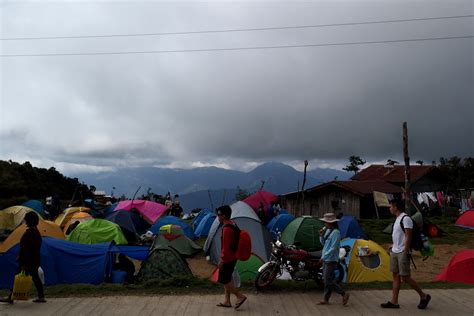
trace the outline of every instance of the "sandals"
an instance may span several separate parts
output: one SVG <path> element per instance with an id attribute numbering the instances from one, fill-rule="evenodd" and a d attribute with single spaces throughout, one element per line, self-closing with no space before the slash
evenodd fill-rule
<path id="1" fill-rule="evenodd" d="M 329 302 L 327 301 L 319 301 L 319 302 L 315 304 L 317 305 L 329 305 Z"/>
<path id="2" fill-rule="evenodd" d="M 400 306 L 399 304 L 394 304 L 390 301 L 386 302 L 388 303 L 382 303 L 381 306 L 383 308 L 397 309 L 401 307 Z"/>
<path id="3" fill-rule="evenodd" d="M 426 309 L 426 308 L 428 305 L 431 299 L 431 297 L 428 293 L 425 298 L 426 299 L 421 299 L 420 302 L 417 307 L 420 309 Z"/>
<path id="4" fill-rule="evenodd" d="M 347 305 L 348 301 L 350 297 L 350 295 L 351 294 L 347 293 L 343 295 L 342 300 L 342 305 L 345 305 L 343 306 Z"/>
<path id="5" fill-rule="evenodd" d="M 240 302 L 236 303 L 234 308 L 237 309 L 247 300 L 247 297 L 244 297 Z"/>
<path id="6" fill-rule="evenodd" d="M 45 298 L 38 298 L 32 301 L 35 303 L 46 303 L 47 301 L 46 302 Z"/>
<path id="7" fill-rule="evenodd" d="M 222 303 L 218 303 L 216 306 L 218 307 L 231 308 L 232 306 L 233 305 L 229 305 Z"/>

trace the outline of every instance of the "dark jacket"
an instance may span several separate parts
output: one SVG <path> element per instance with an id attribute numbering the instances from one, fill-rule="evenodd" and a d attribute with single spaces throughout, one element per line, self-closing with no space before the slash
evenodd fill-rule
<path id="1" fill-rule="evenodd" d="M 36 227 L 32 228 L 27 228 L 20 241 L 20 248 L 18 260 L 20 267 L 24 268 L 28 271 L 34 271 L 38 269 L 40 265 L 40 253 L 42 241 L 40 233 Z"/>

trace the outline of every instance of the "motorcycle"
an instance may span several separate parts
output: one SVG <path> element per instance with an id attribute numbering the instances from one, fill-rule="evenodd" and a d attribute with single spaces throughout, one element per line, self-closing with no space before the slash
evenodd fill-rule
<path id="1" fill-rule="evenodd" d="M 321 251 L 309 252 L 298 248 L 294 245 L 285 245 L 279 238 L 272 244 L 272 251 L 270 260 L 259 268 L 255 281 L 255 286 L 257 290 L 263 290 L 271 284 L 276 279 L 282 275 L 284 271 L 288 272 L 293 280 L 299 281 L 314 280 L 320 288 L 324 288 L 323 269 L 321 258 Z M 345 273 L 344 264 L 345 258 L 349 253 L 351 247 L 345 246 L 340 248 L 339 255 L 339 261 L 335 272 L 336 276 L 336 282 L 339 283 L 344 279 Z"/>

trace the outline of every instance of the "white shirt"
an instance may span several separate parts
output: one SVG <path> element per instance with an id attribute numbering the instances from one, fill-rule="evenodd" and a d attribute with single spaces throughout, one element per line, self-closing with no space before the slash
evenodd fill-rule
<path id="1" fill-rule="evenodd" d="M 407 214 L 403 212 L 396 219 L 393 227 L 392 236 L 393 245 L 392 246 L 392 252 L 395 253 L 401 253 L 404 251 L 405 245 L 405 234 L 401 227 L 400 221 L 405 215 L 404 221 L 403 219 L 404 228 L 407 229 L 413 229 L 413 222 L 409 216 L 406 216 L 407 215 Z"/>

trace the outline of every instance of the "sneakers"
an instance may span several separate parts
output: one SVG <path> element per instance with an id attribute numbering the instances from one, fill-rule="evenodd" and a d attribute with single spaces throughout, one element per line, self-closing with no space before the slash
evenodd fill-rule
<path id="1" fill-rule="evenodd" d="M 393 303 L 389 301 L 386 303 L 382 303 L 381 306 L 383 308 L 392 309 L 396 309 L 400 308 L 400 305 L 398 304 L 393 304 Z"/>
<path id="2" fill-rule="evenodd" d="M 417 307 L 420 309 L 426 309 L 426 308 L 428 305 L 431 299 L 431 297 L 428 293 L 425 298 L 426 299 L 420 299 L 420 302 Z"/>

